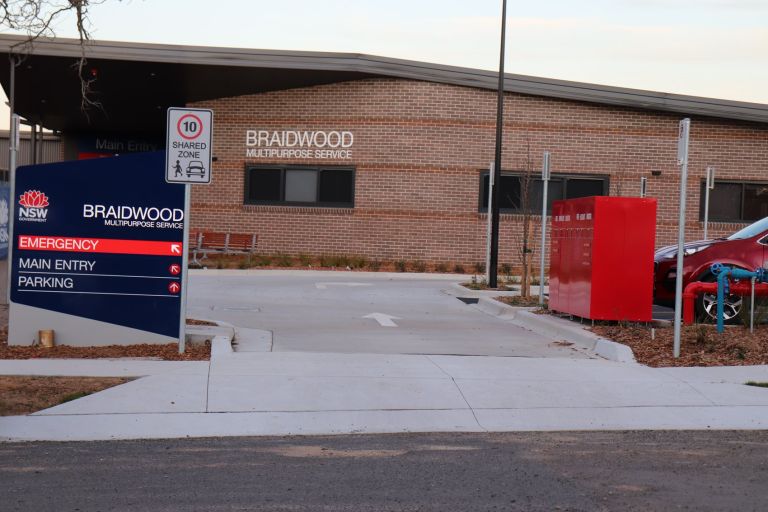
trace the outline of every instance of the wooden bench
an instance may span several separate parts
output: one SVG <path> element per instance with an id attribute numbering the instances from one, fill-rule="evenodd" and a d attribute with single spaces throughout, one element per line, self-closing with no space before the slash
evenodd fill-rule
<path id="1" fill-rule="evenodd" d="M 189 245 L 193 255 L 193 259 L 192 263 L 202 266 L 200 260 L 206 259 L 210 253 L 226 254 L 247 254 L 255 252 L 259 235 L 253 234 L 209 232 L 200 232 L 193 243 L 191 234 Z M 198 259 L 198 254 L 202 254 L 202 258 Z"/>

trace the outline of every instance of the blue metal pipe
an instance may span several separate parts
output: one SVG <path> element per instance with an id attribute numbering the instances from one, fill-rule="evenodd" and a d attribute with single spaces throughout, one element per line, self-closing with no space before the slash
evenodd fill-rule
<path id="1" fill-rule="evenodd" d="M 729 277 L 734 280 L 755 278 L 757 282 L 768 282 L 768 271 L 763 268 L 759 268 L 754 271 L 748 271 L 738 268 L 731 268 L 720 263 L 716 263 L 711 266 L 710 270 L 712 274 L 717 276 L 717 331 L 721 334 L 724 330 L 724 296 L 729 293 Z"/>

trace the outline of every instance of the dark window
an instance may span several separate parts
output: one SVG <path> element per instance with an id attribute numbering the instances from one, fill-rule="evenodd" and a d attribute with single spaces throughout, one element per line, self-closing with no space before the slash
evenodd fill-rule
<path id="1" fill-rule="evenodd" d="M 548 187 L 548 211 L 551 211 L 553 201 L 558 200 L 608 194 L 608 178 L 603 176 L 589 176 L 551 175 Z M 523 176 L 512 174 L 502 174 L 500 192 L 500 210 L 507 212 L 521 211 L 522 206 L 522 199 L 521 195 Z M 541 205 L 543 190 L 543 181 L 538 178 L 531 178 L 529 182 L 529 195 L 528 199 L 529 209 L 535 213 L 541 211 Z M 482 196 L 480 202 L 480 211 L 486 211 L 488 206 L 489 176 L 486 171 L 482 176 Z"/>
<path id="2" fill-rule="evenodd" d="M 270 167 L 250 166 L 246 168 L 245 191 L 245 204 L 275 204 L 305 206 L 350 207 L 354 206 L 354 168 L 323 168 L 303 166 Z"/>
<path id="3" fill-rule="evenodd" d="M 585 197 L 604 195 L 606 190 L 605 187 L 605 181 L 602 179 L 593 179 L 569 178 L 566 182 L 565 199 L 571 199 Z"/>
<path id="4" fill-rule="evenodd" d="M 352 204 L 353 200 L 354 183 L 351 178 L 352 174 L 350 170 L 326 169 L 320 174 L 319 195 L 319 202 L 326 203 Z"/>
<path id="5" fill-rule="evenodd" d="M 768 184 L 763 184 L 716 181 L 714 188 L 710 190 L 709 203 L 709 221 L 737 222 L 751 222 L 768 216 Z M 702 181 L 701 185 L 700 208 L 700 220 L 704 219 L 706 184 Z"/>
<path id="6" fill-rule="evenodd" d="M 247 196 L 250 201 L 279 201 L 281 196 L 281 191 L 282 171 L 278 169 L 252 169 L 248 171 L 248 177 Z"/>

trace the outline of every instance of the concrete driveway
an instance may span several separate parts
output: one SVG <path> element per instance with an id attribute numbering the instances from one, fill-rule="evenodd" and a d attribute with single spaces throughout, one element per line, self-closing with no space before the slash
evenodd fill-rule
<path id="1" fill-rule="evenodd" d="M 421 274 L 397 274 L 356 272 L 203 270 L 190 272 L 188 316 L 227 322 L 237 327 L 268 330 L 273 333 L 272 351 L 426 354 L 580 358 L 588 357 L 575 348 L 559 345 L 557 340 L 545 337 L 486 314 L 443 291 L 454 283 L 468 280 L 469 276 L 452 276 Z"/>

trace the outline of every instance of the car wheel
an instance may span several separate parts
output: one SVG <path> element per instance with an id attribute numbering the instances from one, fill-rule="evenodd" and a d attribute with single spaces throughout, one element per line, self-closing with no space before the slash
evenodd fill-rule
<path id="1" fill-rule="evenodd" d="M 705 323 L 715 323 L 717 320 L 717 293 L 703 293 L 696 299 L 696 315 L 699 321 Z M 723 314 L 723 319 L 725 324 L 734 324 L 738 322 L 742 310 L 743 298 L 738 295 L 728 295 L 724 297 Z M 700 281 L 707 282 L 716 282 L 716 276 L 710 275 Z"/>

